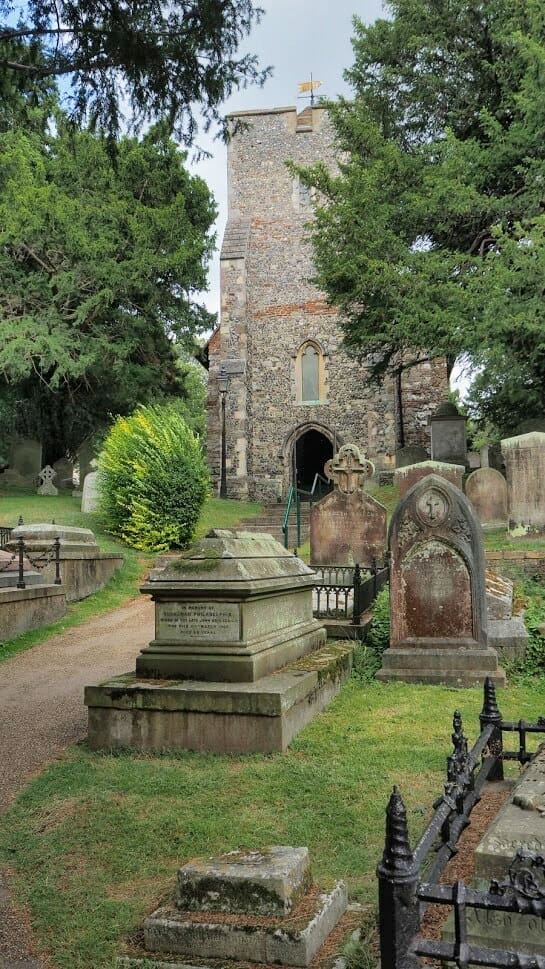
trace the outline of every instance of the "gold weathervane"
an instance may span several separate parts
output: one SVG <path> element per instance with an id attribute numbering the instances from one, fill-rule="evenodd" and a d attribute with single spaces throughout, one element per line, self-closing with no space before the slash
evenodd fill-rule
<path id="1" fill-rule="evenodd" d="M 315 101 L 314 92 L 316 90 L 323 84 L 323 81 L 313 79 L 311 73 L 311 79 L 308 81 L 302 82 L 298 84 L 299 92 L 299 98 L 309 96 L 310 98 L 310 105 L 313 106 Z"/>

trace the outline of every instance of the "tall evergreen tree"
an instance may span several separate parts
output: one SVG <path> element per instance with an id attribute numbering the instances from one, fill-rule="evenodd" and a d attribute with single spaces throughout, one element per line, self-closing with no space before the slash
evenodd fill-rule
<path id="1" fill-rule="evenodd" d="M 178 138 L 188 144 L 193 140 L 199 113 L 206 127 L 212 124 L 224 125 L 219 107 L 235 88 L 254 82 L 261 83 L 270 71 L 260 69 L 254 54 L 238 55 L 239 46 L 263 12 L 252 0 L 177 0 L 170 2 L 143 0 L 128 2 L 93 0 L 33 0 L 23 3 L 0 0 L 0 86 L 6 78 L 67 79 L 71 84 L 70 113 L 78 122 L 99 126 L 113 138 L 118 133 L 125 111 L 136 126 L 145 121 L 166 119 Z"/>
<path id="2" fill-rule="evenodd" d="M 168 137 L 165 125 L 152 128 L 141 142 L 127 137 L 120 140 L 114 165 L 102 137 L 67 127 L 59 115 L 55 133 L 48 136 L 12 130 L 0 134 L 0 370 L 0 399 L 15 416 L 16 430 L 42 436 L 48 461 L 74 448 L 89 434 L 107 422 L 111 413 L 127 413 L 138 403 L 183 391 L 184 378 L 178 366 L 173 340 L 193 346 L 193 336 L 211 326 L 211 317 L 194 296 L 205 287 L 207 263 L 214 242 L 210 232 L 216 211 L 205 183 L 187 172 L 183 155 Z"/>
<path id="3" fill-rule="evenodd" d="M 372 353 L 378 376 L 427 354 L 454 357 L 464 351 L 481 367 L 488 416 L 494 418 L 494 400 L 498 401 L 497 417 L 515 424 L 520 416 L 520 380 L 527 386 L 524 398 L 537 413 L 545 410 L 545 304 L 543 298 L 545 259 L 545 100 L 545 18 L 540 0 L 394 0 L 387 6 L 392 18 L 367 26 L 355 20 L 354 65 L 347 74 L 356 96 L 330 106 L 341 157 L 339 174 L 331 175 L 318 165 L 301 176 L 320 189 L 327 202 L 318 208 L 314 235 L 318 280 L 343 314 L 346 340 L 355 353 Z M 498 378 L 503 371 L 502 404 L 497 396 Z M 507 388 L 509 371 L 516 377 Z"/>

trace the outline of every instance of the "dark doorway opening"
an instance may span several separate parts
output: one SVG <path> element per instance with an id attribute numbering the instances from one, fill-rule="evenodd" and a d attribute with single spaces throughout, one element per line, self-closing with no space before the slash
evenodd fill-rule
<path id="1" fill-rule="evenodd" d="M 309 491 L 312 487 L 316 473 L 324 476 L 324 464 L 333 457 L 333 446 L 331 441 L 322 433 L 316 430 L 309 430 L 297 439 L 295 446 L 295 460 L 297 484 L 298 488 Z"/>

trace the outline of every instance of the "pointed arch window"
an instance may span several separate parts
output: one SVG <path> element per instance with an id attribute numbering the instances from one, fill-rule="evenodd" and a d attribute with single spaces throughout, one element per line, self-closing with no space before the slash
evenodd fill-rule
<path id="1" fill-rule="evenodd" d="M 325 398 L 325 371 L 324 354 L 318 344 L 313 341 L 306 341 L 299 349 L 296 360 L 297 394 L 298 402 L 302 404 L 316 404 L 323 403 Z"/>

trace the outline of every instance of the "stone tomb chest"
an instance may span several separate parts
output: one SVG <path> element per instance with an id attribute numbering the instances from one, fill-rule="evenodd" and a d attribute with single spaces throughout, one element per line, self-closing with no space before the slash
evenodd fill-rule
<path id="1" fill-rule="evenodd" d="M 151 594 L 155 602 L 156 620 L 155 639 L 137 656 L 136 671 L 85 689 L 85 701 L 89 709 L 89 745 L 94 749 L 132 747 L 148 750 L 176 748 L 237 753 L 283 751 L 292 739 L 339 691 L 351 668 L 352 644 L 326 643 L 326 630 L 312 615 L 313 572 L 267 534 L 213 530 L 187 554 L 165 558 L 141 591 Z"/>
<path id="2" fill-rule="evenodd" d="M 385 652 L 379 678 L 460 685 L 482 682 L 488 674 L 502 684 L 506 676 L 498 667 L 496 651 L 488 646 L 484 553 L 481 528 L 471 504 L 459 489 L 438 475 L 428 475 L 415 485 L 398 505 L 390 524 L 389 545 L 391 556 L 390 592 L 391 612 L 390 648 Z"/>
<path id="3" fill-rule="evenodd" d="M 155 602 L 155 638 L 136 660 L 137 675 L 151 677 L 180 677 L 202 680 L 241 682 L 253 681 L 285 665 L 324 643 L 325 632 L 312 613 L 313 571 L 268 535 L 212 529 L 207 536 L 187 553 L 171 560 L 162 568 L 156 570 L 141 591 L 150 594 Z"/>

